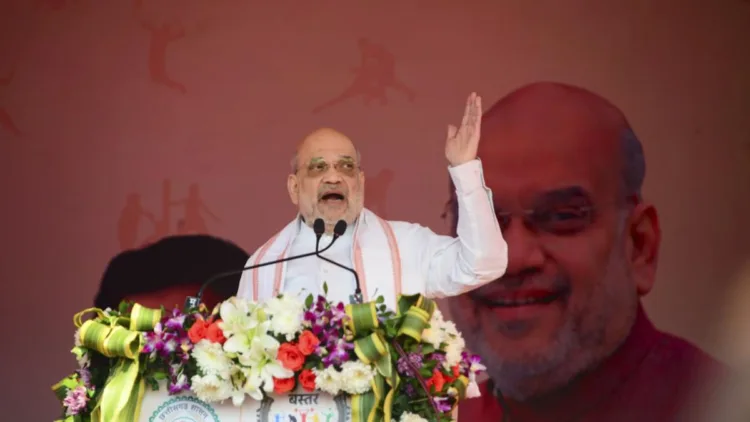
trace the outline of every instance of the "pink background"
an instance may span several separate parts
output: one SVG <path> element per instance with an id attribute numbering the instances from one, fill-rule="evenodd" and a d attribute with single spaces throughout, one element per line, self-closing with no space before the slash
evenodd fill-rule
<path id="1" fill-rule="evenodd" d="M 367 205 L 387 218 L 418 222 L 445 232 L 440 215 L 447 196 L 447 172 L 443 153 L 445 125 L 459 121 L 465 96 L 474 89 L 484 96 L 487 106 L 520 84 L 548 78 L 583 85 L 608 97 L 625 111 L 644 143 L 649 167 L 645 193 L 661 211 L 664 235 L 658 286 L 645 302 L 658 326 L 684 336 L 713 351 L 713 325 L 725 291 L 750 250 L 747 234 L 750 227 L 750 78 L 750 2 L 739 0 L 503 1 L 344 1 L 156 0 L 99 2 L 92 0 L 0 1 L 0 78 L 13 77 L 0 86 L 0 226 L 0 307 L 7 329 L 2 362 L 4 419 L 24 421 L 51 420 L 59 411 L 49 386 L 72 370 L 72 314 L 90 305 L 105 264 L 125 245 L 176 232 L 178 221 L 236 241 L 250 252 L 295 214 L 283 188 L 295 142 L 318 126 L 332 126 L 350 135 L 360 147 L 368 176 Z M 161 229 L 124 211 L 128 195 L 140 195 L 143 207 L 162 218 L 163 181 L 169 180 L 171 201 L 186 199 L 193 183 L 199 188 L 197 197 L 219 220 L 195 208 L 195 201 L 168 209 L 168 219 Z M 353 70 L 363 61 L 360 37 L 383 47 L 358 74 Z M 167 23 L 184 32 L 184 37 L 169 42 L 147 28 Z M 312 110 L 351 87 L 354 97 L 317 113 Z M 157 82 L 164 74 L 183 86 L 185 92 Z M 389 88 L 397 80 L 414 93 L 413 101 L 403 92 Z"/>

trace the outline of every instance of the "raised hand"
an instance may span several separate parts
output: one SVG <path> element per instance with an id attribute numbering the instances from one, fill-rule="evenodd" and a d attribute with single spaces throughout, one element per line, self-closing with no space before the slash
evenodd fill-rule
<path id="1" fill-rule="evenodd" d="M 461 124 L 459 128 L 452 125 L 448 125 L 448 131 L 445 152 L 450 165 L 455 167 L 475 159 L 477 155 L 478 142 L 480 137 L 482 108 L 481 99 L 476 93 L 471 93 L 467 100 L 465 110 Z"/>

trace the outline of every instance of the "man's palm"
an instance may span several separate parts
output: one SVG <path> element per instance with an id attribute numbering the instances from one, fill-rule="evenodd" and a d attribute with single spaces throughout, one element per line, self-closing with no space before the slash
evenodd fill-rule
<path id="1" fill-rule="evenodd" d="M 475 159 L 477 155 L 477 151 L 481 128 L 481 115 L 482 111 L 481 98 L 476 93 L 472 93 L 467 100 L 464 114 L 461 125 L 458 129 L 452 125 L 448 125 L 448 132 L 446 144 L 446 156 L 451 166 L 457 166 Z"/>

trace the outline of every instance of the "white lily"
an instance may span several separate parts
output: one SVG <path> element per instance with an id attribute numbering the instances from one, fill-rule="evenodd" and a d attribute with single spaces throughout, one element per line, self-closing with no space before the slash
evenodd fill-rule
<path id="1" fill-rule="evenodd" d="M 244 333 L 254 328 L 260 321 L 262 314 L 257 312 L 257 305 L 249 301 L 233 297 L 221 304 L 219 313 L 221 320 L 219 327 L 227 338 Z"/>

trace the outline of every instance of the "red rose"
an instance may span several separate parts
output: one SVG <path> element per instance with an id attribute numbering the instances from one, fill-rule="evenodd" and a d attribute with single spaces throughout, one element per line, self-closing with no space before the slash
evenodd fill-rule
<path id="1" fill-rule="evenodd" d="M 285 368 L 296 372 L 303 368 L 305 360 L 304 356 L 295 343 L 283 343 L 280 347 L 278 353 L 277 358 Z"/>
<path id="2" fill-rule="evenodd" d="M 454 365 L 451 369 L 451 374 L 449 375 L 444 375 L 445 380 L 447 383 L 451 383 L 455 381 L 460 375 L 460 370 L 458 365 Z"/>
<path id="3" fill-rule="evenodd" d="M 205 334 L 205 338 L 211 342 L 216 343 L 223 344 L 226 340 L 223 334 L 223 331 L 219 328 L 218 323 L 222 321 L 220 319 L 210 324 L 206 330 Z"/>
<path id="4" fill-rule="evenodd" d="M 278 394 L 284 394 L 289 392 L 293 390 L 295 386 L 295 381 L 294 377 L 284 379 L 280 379 L 273 377 L 274 388 L 274 392 Z"/>
<path id="5" fill-rule="evenodd" d="M 188 332 L 188 336 L 190 340 L 193 344 L 196 344 L 206 337 L 206 333 L 209 326 L 209 323 L 204 320 L 200 319 L 195 321 L 195 322 L 191 327 Z"/>
<path id="6" fill-rule="evenodd" d="M 303 355 L 308 356 L 314 352 L 321 341 L 309 330 L 304 330 L 300 336 L 299 341 L 298 347 L 300 351 Z"/>
<path id="7" fill-rule="evenodd" d="M 434 386 L 435 388 L 435 392 L 441 392 L 445 384 L 445 379 L 443 374 L 439 370 L 435 369 L 431 378 L 426 381 L 426 385 L 429 389 L 429 387 Z"/>
<path id="8" fill-rule="evenodd" d="M 316 389 L 316 376 L 313 371 L 308 369 L 304 369 L 299 375 L 299 381 L 305 391 L 312 392 Z"/>

